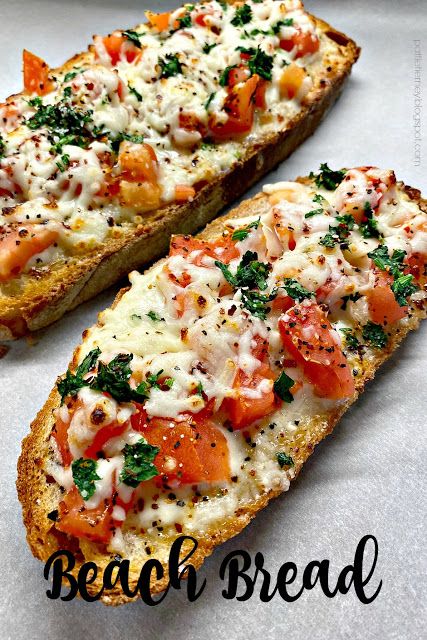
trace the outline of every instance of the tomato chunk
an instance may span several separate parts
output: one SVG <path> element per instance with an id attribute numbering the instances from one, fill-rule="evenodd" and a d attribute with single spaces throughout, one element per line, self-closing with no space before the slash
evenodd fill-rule
<path id="1" fill-rule="evenodd" d="M 78 490 L 75 486 L 66 493 L 62 501 L 60 502 L 58 511 L 59 519 L 55 526 L 58 530 L 78 538 L 86 538 L 98 543 L 108 543 L 111 538 L 113 528 L 112 511 L 112 502 L 106 500 L 101 502 L 97 508 L 88 510 Z"/>
<path id="2" fill-rule="evenodd" d="M 233 87 L 225 102 L 224 109 L 228 115 L 228 119 L 225 123 L 217 122 L 211 119 L 210 124 L 210 128 L 215 138 L 225 138 L 236 135 L 240 135 L 248 132 L 252 129 L 254 118 L 255 102 L 255 98 L 260 78 L 255 74 L 244 83 L 240 83 Z"/>
<path id="3" fill-rule="evenodd" d="M 255 372 L 249 375 L 240 369 L 237 373 L 233 385 L 233 387 L 236 392 L 236 396 L 231 398 L 226 398 L 223 403 L 223 408 L 227 412 L 232 425 L 233 429 L 238 430 L 248 426 L 258 420 L 273 412 L 278 406 L 273 389 L 259 392 L 260 385 L 266 381 L 276 379 L 268 365 L 262 364 Z"/>
<path id="4" fill-rule="evenodd" d="M 141 57 L 141 50 L 138 48 L 129 40 L 119 32 L 116 32 L 107 36 L 102 39 L 103 44 L 110 58 L 112 66 L 116 66 L 120 60 L 124 57 L 129 64 L 137 60 Z"/>
<path id="5" fill-rule="evenodd" d="M 97 461 L 98 457 L 98 452 L 102 451 L 103 446 L 112 438 L 120 436 L 127 428 L 127 424 L 125 423 L 119 425 L 114 423 L 113 423 L 102 428 L 97 432 L 93 441 L 89 447 L 85 450 L 84 455 L 85 458 L 91 458 Z"/>
<path id="6" fill-rule="evenodd" d="M 312 54 L 317 52 L 319 48 L 319 40 L 316 34 L 313 34 L 309 32 L 298 31 L 292 38 L 280 39 L 280 47 L 289 52 L 296 48 L 295 57 L 296 58 L 304 57 L 306 55 Z"/>
<path id="7" fill-rule="evenodd" d="M 191 186 L 179 184 L 175 186 L 175 200 L 179 202 L 184 202 L 194 198 L 196 193 L 194 187 Z"/>
<path id="8" fill-rule="evenodd" d="M 69 449 L 68 440 L 68 432 L 69 422 L 65 423 L 58 417 L 56 419 L 54 430 L 52 431 L 52 435 L 55 440 L 61 457 L 62 465 L 67 468 L 72 462 L 72 457 Z"/>
<path id="9" fill-rule="evenodd" d="M 234 243 L 229 236 L 210 242 L 205 241 L 189 236 L 177 235 L 172 237 L 170 248 L 170 255 L 180 255 L 187 257 L 191 252 L 196 251 L 200 252 L 192 262 L 198 266 L 202 266 L 203 257 L 208 256 L 227 264 L 233 259 L 239 257 L 239 252 Z"/>
<path id="10" fill-rule="evenodd" d="M 162 480 L 168 482 L 175 481 L 181 484 L 193 484 L 203 482 L 218 482 L 228 480 L 230 476 L 229 455 L 226 437 L 215 424 L 206 417 L 196 415 L 188 416 L 186 421 L 178 422 L 172 420 L 156 418 L 152 419 L 143 431 L 147 441 L 151 444 L 159 447 L 160 451 L 154 461 Z"/>
<path id="11" fill-rule="evenodd" d="M 292 99 L 296 97 L 306 76 L 305 70 L 294 63 L 292 63 L 284 69 L 279 81 L 279 88 L 282 96 L 288 99 Z"/>
<path id="12" fill-rule="evenodd" d="M 54 243 L 58 237 L 58 233 L 43 226 L 31 224 L 19 230 L 13 230 L 1 236 L 0 237 L 0 282 L 5 282 L 18 275 L 24 268 L 28 262 L 33 256 L 42 252 Z"/>
<path id="13" fill-rule="evenodd" d="M 393 281 L 392 276 L 384 272 L 377 272 L 374 288 L 367 292 L 368 306 L 371 319 L 374 323 L 384 325 L 395 323 L 406 316 L 407 307 L 401 307 L 397 302 L 390 285 Z"/>
<path id="14" fill-rule="evenodd" d="M 167 30 L 169 26 L 169 22 L 171 13 L 170 12 L 158 13 L 154 13 L 148 10 L 145 14 L 150 24 L 150 26 L 160 32 Z"/>
<path id="15" fill-rule="evenodd" d="M 354 380 L 349 366 L 330 323 L 325 314 L 315 302 L 307 304 L 297 304 L 279 319 L 279 329 L 284 346 L 297 363 L 302 366 L 305 374 L 314 387 L 318 396 L 333 399 L 341 399 L 351 396 L 354 392 Z"/>
<path id="16" fill-rule="evenodd" d="M 27 93 L 35 93 L 40 96 L 43 96 L 49 93 L 55 88 L 55 84 L 49 77 L 50 70 L 47 64 L 40 58 L 34 54 L 24 49 L 23 54 L 23 62 L 24 88 Z"/>

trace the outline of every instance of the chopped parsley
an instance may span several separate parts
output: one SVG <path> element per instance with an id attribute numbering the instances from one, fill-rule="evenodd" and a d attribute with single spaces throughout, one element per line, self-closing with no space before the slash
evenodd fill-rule
<path id="1" fill-rule="evenodd" d="M 75 70 L 77 71 L 73 71 L 69 72 L 64 76 L 63 81 L 65 83 L 70 81 L 74 79 L 78 74 L 80 70 Z"/>
<path id="2" fill-rule="evenodd" d="M 203 51 L 205 54 L 209 54 L 211 50 L 217 46 L 217 43 L 209 43 L 205 42 L 203 46 Z"/>
<path id="3" fill-rule="evenodd" d="M 205 106 L 206 111 L 208 111 L 210 105 L 213 99 L 215 98 L 216 92 L 214 92 L 210 94 L 209 97 L 204 106 Z"/>
<path id="4" fill-rule="evenodd" d="M 136 31 L 132 30 L 126 30 L 122 32 L 122 35 L 134 44 L 137 48 L 141 48 L 141 43 L 140 39 L 144 34 L 137 33 Z"/>
<path id="5" fill-rule="evenodd" d="M 291 403 L 294 399 L 292 394 L 289 390 L 294 386 L 295 382 L 292 378 L 290 378 L 283 370 L 275 381 L 273 387 L 274 391 L 278 397 L 287 403 Z"/>
<path id="6" fill-rule="evenodd" d="M 335 240 L 331 233 L 328 233 L 319 240 L 319 244 L 320 244 L 328 248 L 332 248 L 335 247 Z"/>
<path id="7" fill-rule="evenodd" d="M 381 349 L 385 347 L 388 341 L 388 337 L 384 331 L 382 326 L 369 321 L 363 328 L 362 332 L 362 336 L 365 341 L 373 347 Z"/>
<path id="8" fill-rule="evenodd" d="M 257 75 L 266 80 L 271 81 L 272 79 L 273 57 L 266 54 L 258 45 L 258 49 L 252 48 L 237 47 L 237 50 L 250 56 L 247 62 L 251 75 L 257 74 Z"/>
<path id="9" fill-rule="evenodd" d="M 96 489 L 95 481 L 100 479 L 96 472 L 97 467 L 97 463 L 94 459 L 89 459 L 79 458 L 81 459 L 74 460 L 71 465 L 72 469 L 73 480 L 82 498 L 86 501 L 94 495 Z"/>
<path id="10" fill-rule="evenodd" d="M 236 274 L 232 274 L 228 266 L 219 261 L 215 261 L 215 265 L 221 270 L 225 279 L 236 289 L 241 289 L 242 299 L 243 306 L 253 315 L 261 319 L 265 319 L 270 309 L 265 305 L 277 297 L 277 290 L 269 294 L 261 294 L 267 287 L 267 278 L 272 266 L 268 263 L 259 262 L 257 252 L 247 251 L 243 256 L 240 263 L 237 268 Z"/>
<path id="11" fill-rule="evenodd" d="M 288 27 L 293 25 L 293 18 L 288 18 L 280 20 L 272 26 L 272 34 L 276 35 L 279 34 L 282 26 Z"/>
<path id="12" fill-rule="evenodd" d="M 129 92 L 135 96 L 140 103 L 143 99 L 142 96 L 134 87 L 129 84 L 128 83 L 128 88 Z"/>
<path id="13" fill-rule="evenodd" d="M 321 204 L 325 202 L 326 202 L 326 200 L 322 195 L 318 194 L 317 194 L 313 197 L 312 201 L 316 203 Z"/>
<path id="14" fill-rule="evenodd" d="M 151 310 L 146 314 L 152 321 L 157 322 L 164 320 L 155 312 Z"/>
<path id="15" fill-rule="evenodd" d="M 252 20 L 252 11 L 249 5 L 244 4 L 241 6 L 236 8 L 235 14 L 231 21 L 231 24 L 238 27 L 243 26 L 248 23 Z"/>
<path id="16" fill-rule="evenodd" d="M 3 138 L 0 133 L 0 159 L 4 157 L 6 148 L 6 144 Z"/>
<path id="17" fill-rule="evenodd" d="M 373 211 L 369 203 L 370 202 L 365 202 L 364 209 L 364 219 L 360 222 L 359 228 L 361 235 L 365 238 L 379 238 L 383 235 L 379 232 L 377 220 L 373 217 Z"/>
<path id="18" fill-rule="evenodd" d="M 357 351 L 361 346 L 361 345 L 355 333 L 349 328 L 343 328 L 339 330 L 344 334 L 346 344 L 349 349 L 353 351 Z"/>
<path id="19" fill-rule="evenodd" d="M 161 70 L 161 78 L 167 78 L 181 74 L 183 71 L 182 66 L 176 54 L 166 54 L 165 59 L 159 58 L 158 62 L 160 66 Z"/>
<path id="20" fill-rule="evenodd" d="M 129 402 L 133 400 L 137 402 L 144 402 L 149 396 L 148 391 L 149 387 L 147 382 L 143 381 L 134 389 L 131 388 L 128 381 L 131 375 L 130 363 L 133 358 L 133 354 L 119 354 L 107 364 L 100 361 L 98 363 L 98 374 L 92 381 L 90 385 L 93 389 L 100 391 L 109 393 L 117 402 Z"/>
<path id="21" fill-rule="evenodd" d="M 185 15 L 177 19 L 179 26 L 180 29 L 189 28 L 191 28 L 192 24 L 192 19 L 190 13 L 186 13 Z"/>
<path id="22" fill-rule="evenodd" d="M 136 488 L 142 482 L 151 479 L 159 474 L 158 470 L 153 462 L 160 449 L 147 443 L 146 439 L 142 438 L 133 445 L 126 444 L 123 450 L 124 454 L 124 466 L 119 477 L 120 481 L 129 486 Z"/>
<path id="23" fill-rule="evenodd" d="M 268 302 L 274 300 L 277 294 L 273 293 L 265 295 L 260 293 L 256 291 L 250 291 L 242 290 L 242 299 L 243 305 L 250 313 L 256 317 L 260 318 L 261 320 L 265 320 L 270 309 L 270 308 L 266 306 Z"/>
<path id="24" fill-rule="evenodd" d="M 395 277 L 399 277 L 403 268 L 403 262 L 407 252 L 398 249 L 394 250 L 392 255 L 390 258 L 388 247 L 385 245 L 380 245 L 374 250 L 368 253 L 368 257 L 370 257 L 378 268 L 382 270 L 390 273 Z"/>
<path id="25" fill-rule="evenodd" d="M 294 466 L 294 462 L 292 457 L 289 455 L 283 452 L 278 452 L 277 455 L 277 460 L 280 467 L 281 469 L 285 466 Z"/>
<path id="26" fill-rule="evenodd" d="M 196 394 L 202 396 L 204 392 L 204 390 L 203 386 L 201 382 L 199 382 L 196 388 Z"/>
<path id="27" fill-rule="evenodd" d="M 324 188 L 328 190 L 335 190 L 342 181 L 345 175 L 346 170 L 334 170 L 330 169 L 327 163 L 322 163 L 320 166 L 320 171 L 317 175 L 311 172 L 309 177 L 314 178 L 316 185 L 320 188 Z"/>
<path id="28" fill-rule="evenodd" d="M 285 278 L 283 286 L 288 296 L 297 301 L 300 302 L 308 298 L 313 298 L 314 294 L 303 287 L 296 279 L 290 278 Z"/>
<path id="29" fill-rule="evenodd" d="M 227 266 L 219 261 L 215 261 L 215 265 L 220 268 L 226 280 L 235 288 L 241 288 L 245 287 L 250 289 L 257 288 L 264 291 L 267 287 L 266 279 L 271 269 L 270 263 L 263 263 L 258 261 L 258 256 L 256 252 L 248 251 L 243 255 L 240 263 L 237 268 L 236 274 L 234 276 Z"/>
<path id="30" fill-rule="evenodd" d="M 88 111 L 86 112 L 72 107 L 62 102 L 55 105 L 43 105 L 39 97 L 30 101 L 30 105 L 36 107 L 36 113 L 26 120 L 26 124 L 32 131 L 42 127 L 46 127 L 48 131 L 48 137 L 54 148 L 57 152 L 61 152 L 62 148 L 65 144 L 70 144 L 82 147 L 86 147 L 92 140 L 97 138 L 103 132 L 98 128 L 93 126 L 92 117 L 92 112 Z"/>
<path id="31" fill-rule="evenodd" d="M 390 257 L 387 245 L 380 245 L 373 251 L 367 254 L 378 268 L 389 273 L 393 276 L 394 282 L 390 285 L 399 306 L 406 306 L 407 302 L 407 297 L 411 295 L 419 289 L 414 282 L 414 277 L 410 274 L 405 275 L 403 272 L 405 267 L 404 262 L 406 251 L 395 249 Z"/>
<path id="32" fill-rule="evenodd" d="M 58 392 L 61 396 L 62 404 L 66 396 L 67 397 L 76 395 L 80 388 L 87 385 L 89 383 L 82 378 L 94 368 L 101 352 L 99 348 L 96 348 L 89 352 L 82 362 L 77 368 L 75 374 L 72 374 L 69 369 L 68 369 L 64 378 L 57 383 Z"/>
<path id="33" fill-rule="evenodd" d="M 318 215 L 324 213 L 324 212 L 323 208 L 317 208 L 319 209 L 312 210 L 306 213 L 304 217 L 307 218 L 314 217 L 312 216 Z"/>
<path id="34" fill-rule="evenodd" d="M 359 292 L 355 292 L 355 293 L 348 295 L 342 296 L 342 303 L 341 308 L 342 310 L 346 310 L 347 304 L 349 301 L 355 302 L 359 299 L 361 298 L 361 294 Z"/>
<path id="35" fill-rule="evenodd" d="M 60 160 L 56 162 L 56 164 L 58 168 L 61 172 L 64 172 L 68 167 L 70 163 L 70 156 L 67 154 L 63 154 L 60 159 Z"/>
<path id="36" fill-rule="evenodd" d="M 403 274 L 395 280 L 391 286 L 393 292 L 396 300 L 398 304 L 402 307 L 407 305 L 407 298 L 418 290 L 418 288 L 413 282 L 413 277 L 411 274 L 403 275 Z"/>
<path id="37" fill-rule="evenodd" d="M 329 232 L 318 242 L 324 246 L 330 248 L 334 247 L 336 243 L 344 243 L 354 228 L 355 221 L 351 214 L 343 214 L 345 215 L 335 217 L 338 224 L 337 226 L 329 225 Z"/>
<path id="38" fill-rule="evenodd" d="M 260 218 L 257 219 L 259 220 L 254 221 L 245 227 L 241 229 L 239 229 L 233 232 L 232 236 L 232 240 L 237 241 L 241 241 L 245 240 L 248 236 L 252 228 L 253 229 L 258 229 L 260 222 Z"/>

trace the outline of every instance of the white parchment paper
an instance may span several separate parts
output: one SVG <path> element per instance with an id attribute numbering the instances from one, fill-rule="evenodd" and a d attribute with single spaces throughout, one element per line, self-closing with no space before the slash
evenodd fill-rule
<path id="1" fill-rule="evenodd" d="M 242 534 L 218 549 L 200 572 L 207 580 L 207 588 L 197 603 L 189 604 L 183 592 L 171 592 L 161 606 L 150 608 L 138 602 L 115 610 L 75 600 L 70 603 L 47 600 L 42 564 L 33 559 L 28 548 L 15 488 L 16 466 L 21 441 L 37 411 L 41 408 L 58 374 L 64 371 L 83 329 L 95 321 L 97 312 L 110 303 L 115 292 L 109 291 L 70 314 L 29 344 L 24 340 L 14 343 L 5 358 L 0 361 L 0 472 L 2 495 L 0 514 L 0 638 L 45 640 L 102 639 L 244 640 L 251 638 L 269 640 L 289 636 L 295 639 L 413 640 L 425 637 L 426 548 L 425 503 L 427 326 L 410 336 L 343 420 L 333 435 L 320 445 L 289 493 L 274 501 Z M 427 192 L 427 68 L 420 71 L 422 96 L 419 164 L 414 152 L 414 126 L 416 71 L 415 53 L 427 56 L 427 9 L 426 2 L 307 0 L 306 7 L 357 40 L 364 50 L 341 99 L 313 137 L 265 181 L 290 179 L 316 169 L 325 160 L 333 167 L 371 164 L 395 168 L 398 178 Z M 85 48 L 93 33 L 106 33 L 117 27 L 126 28 L 142 20 L 144 9 L 166 10 L 176 5 L 171 2 L 149 2 L 145 0 L 26 0 L 0 0 L 0 100 L 21 89 L 21 51 L 25 47 L 44 57 L 54 67 L 76 52 Z M 377 536 L 380 553 L 371 588 L 383 581 L 381 593 L 372 604 L 362 605 L 352 592 L 328 600 L 317 587 L 293 603 L 285 603 L 278 596 L 268 603 L 259 602 L 258 589 L 248 602 L 226 601 L 221 594 L 222 585 L 217 572 L 227 552 L 239 548 L 264 554 L 267 567 L 274 576 L 283 561 L 292 560 L 301 572 L 309 560 L 329 558 L 334 577 L 345 564 L 352 563 L 357 542 L 367 533 Z"/>

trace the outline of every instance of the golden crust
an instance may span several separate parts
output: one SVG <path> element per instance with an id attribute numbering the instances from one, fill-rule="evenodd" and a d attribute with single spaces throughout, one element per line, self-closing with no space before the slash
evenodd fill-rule
<path id="1" fill-rule="evenodd" d="M 59 488 L 47 477 L 42 464 L 49 455 L 48 441 L 54 421 L 53 412 L 60 402 L 55 388 L 31 426 L 31 432 L 24 440 L 18 464 L 18 476 L 17 485 L 19 498 L 22 504 L 24 521 L 27 531 L 27 539 L 34 555 L 44 561 L 59 548 L 67 548 L 77 553 L 76 572 L 84 561 L 94 561 L 102 568 L 112 559 L 112 555 L 104 552 L 98 545 L 86 541 L 79 543 L 64 536 L 59 539 L 54 531 L 54 524 L 45 516 L 57 507 L 60 495 Z M 363 373 L 356 379 L 356 393 L 344 405 L 331 412 L 326 419 L 316 417 L 303 421 L 298 438 L 298 450 L 294 449 L 295 442 L 290 442 L 297 475 L 317 444 L 332 431 L 342 415 L 357 398 L 367 382 L 373 378 L 380 365 L 387 360 L 409 331 L 415 330 L 427 312 L 414 306 L 406 325 L 391 332 L 387 348 L 376 354 L 375 358 L 364 364 Z M 206 530 L 202 536 L 198 536 L 199 547 L 190 561 L 197 569 L 219 544 L 238 534 L 269 501 L 280 494 L 282 489 L 268 491 L 224 519 L 221 526 Z M 268 201 L 265 195 L 260 194 L 244 202 L 228 214 L 211 223 L 198 237 L 211 240 L 222 233 L 228 219 L 261 214 Z M 165 567 L 165 577 L 152 585 L 152 593 L 160 593 L 167 584 L 167 563 L 170 546 L 174 538 L 170 536 L 160 543 L 154 541 L 156 548 L 154 555 Z M 130 558 L 133 569 L 130 575 L 131 587 L 136 588 L 140 567 L 147 559 L 142 538 L 140 548 L 134 550 Z M 120 605 L 130 600 L 117 587 L 101 597 L 104 603 L 110 605 Z M 422 199 L 419 191 L 398 183 L 398 188 L 419 205 L 422 210 L 427 212 L 427 201 Z M 103 579 L 98 579 L 91 587 L 94 592 L 100 591 Z M 119 301 L 125 290 L 121 290 L 114 304 Z M 306 178 L 299 178 L 303 183 Z"/>
<path id="2" fill-rule="evenodd" d="M 241 161 L 228 172 L 221 175 L 198 191 L 193 201 L 179 205 L 172 204 L 145 215 L 144 224 L 127 229 L 122 237 L 108 240 L 100 247 L 89 254 L 70 259 L 66 263 L 59 263 L 41 276 L 24 275 L 14 280 L 10 287 L 0 287 L 0 340 L 8 340 L 45 327 L 62 317 L 65 313 L 112 285 L 132 270 L 145 265 L 165 254 L 171 233 L 195 233 L 213 219 L 222 209 L 240 196 L 263 176 L 286 158 L 307 138 L 313 133 L 326 113 L 338 97 L 345 81 L 358 58 L 360 50 L 356 43 L 320 19 L 312 17 L 325 37 L 336 43 L 336 53 L 328 62 L 328 69 L 323 76 L 316 79 L 315 90 L 310 100 L 303 104 L 300 113 L 289 122 L 284 130 L 266 135 L 263 140 L 254 145 L 242 147 L 243 155 Z M 82 62 L 87 52 L 74 57 L 62 67 L 62 71 Z"/>

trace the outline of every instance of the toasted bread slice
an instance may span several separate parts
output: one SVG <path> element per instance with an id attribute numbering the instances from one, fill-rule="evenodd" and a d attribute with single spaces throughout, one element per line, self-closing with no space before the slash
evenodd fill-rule
<path id="1" fill-rule="evenodd" d="M 248 188 L 292 153 L 315 129 L 339 95 L 344 83 L 359 55 L 359 47 L 349 38 L 318 18 L 312 17 L 324 53 L 320 64 L 312 68 L 307 66 L 313 82 L 312 87 L 302 101 L 298 112 L 290 117 L 286 115 L 276 129 L 261 129 L 257 135 L 241 139 L 238 145 L 239 159 L 234 158 L 229 167 L 212 175 L 197 186 L 193 200 L 180 203 L 170 203 L 114 226 L 104 240 L 85 250 L 72 253 L 64 258 L 58 257 L 51 263 L 34 264 L 30 269 L 2 284 L 0 275 L 0 340 L 12 339 L 44 327 L 57 320 L 65 313 L 125 276 L 131 270 L 149 263 L 166 252 L 171 233 L 194 233 L 214 218 L 220 210 L 244 193 Z M 88 52 L 78 55 L 50 74 L 54 77 L 64 79 L 65 75 L 93 63 L 94 50 L 93 46 Z M 14 96 L 7 101 L 12 104 L 21 96 Z M 10 221 L 14 214 L 9 211 L 5 219 Z M 121 207 L 113 204 L 118 212 Z"/>
<path id="2" fill-rule="evenodd" d="M 237 326 L 235 348 L 243 350 L 248 325 L 253 335 L 262 333 L 263 322 L 270 326 L 267 362 L 278 380 L 284 370 L 291 378 L 291 399 L 279 385 L 273 388 L 282 400 L 245 427 L 238 412 L 226 409 L 227 399 L 211 417 L 233 431 L 226 436 L 232 460 L 237 442 L 241 448 L 231 480 L 175 487 L 170 475 L 162 476 L 162 488 L 142 482 L 139 496 L 144 502 L 130 511 L 118 543 L 102 544 L 60 531 L 64 485 L 61 457 L 52 434 L 59 416 L 75 411 L 75 399 L 69 397 L 58 414 L 61 400 L 56 387 L 33 423 L 30 434 L 25 438 L 18 466 L 18 489 L 29 544 L 34 555 L 44 561 L 59 548 L 72 550 L 77 556 L 77 570 L 84 561 L 94 561 L 101 570 L 118 554 L 132 562 L 131 583 L 135 588 L 141 566 L 149 557 L 159 559 L 165 567 L 165 578 L 152 585 L 153 593 L 161 592 L 167 584 L 167 561 L 171 544 L 180 533 L 195 536 L 200 546 L 190 562 L 198 568 L 218 544 L 239 533 L 271 499 L 287 489 L 317 445 L 328 434 L 382 364 L 392 354 L 409 331 L 416 329 L 425 314 L 425 289 L 427 203 L 417 190 L 395 181 L 394 174 L 366 167 L 346 172 L 325 172 L 290 183 L 266 186 L 263 192 L 209 225 L 196 239 L 220 247 L 219 254 L 224 256 L 224 242 L 236 243 L 241 254 L 267 244 L 267 253 L 273 256 L 272 290 L 273 309 L 268 308 L 263 321 L 243 309 L 245 326 Z M 118 352 L 134 353 L 136 359 L 155 352 L 153 332 L 147 339 L 137 325 L 152 303 L 151 292 L 166 269 L 178 268 L 168 261 L 186 254 L 194 266 L 204 245 L 187 238 L 172 239 L 172 256 L 154 265 L 143 276 L 132 274 L 132 288 L 120 291 L 112 308 L 101 314 L 97 325 L 84 333 L 84 342 L 75 352 L 70 368 L 74 372 L 86 353 L 99 346 L 105 362 Z M 198 325 L 203 319 L 202 304 L 195 320 L 190 309 L 183 317 L 188 326 L 181 335 L 183 350 L 214 345 L 214 363 L 203 360 L 198 375 L 209 375 L 209 368 L 221 363 L 229 337 L 213 342 L 211 325 Z M 317 350 L 319 337 L 329 324 L 341 335 L 326 351 L 335 355 L 326 361 L 326 378 L 306 365 L 315 361 L 303 349 Z M 303 350 L 298 353 L 286 339 L 299 319 L 314 308 L 323 320 L 313 333 L 314 324 L 302 325 L 308 339 L 292 343 Z M 217 285 L 230 306 L 218 316 L 236 321 L 242 296 L 225 291 L 223 280 Z M 128 601 L 118 586 L 101 597 L 105 604 L 116 605 Z M 181 320 L 164 314 L 164 318 L 155 318 L 158 334 Z M 145 405 L 148 415 L 158 415 L 163 391 L 156 390 L 158 400 Z M 277 237 L 283 243 L 289 242 L 289 225 L 293 230 L 292 246 L 277 258 Z M 207 377 L 205 403 L 209 406 L 209 394 L 225 393 L 225 398 L 234 396 L 222 386 L 211 392 Z M 212 259 L 216 254 L 206 252 L 207 277 L 219 267 Z M 175 342 L 164 346 L 175 354 L 173 363 L 181 363 Z M 190 332 L 195 325 L 202 327 L 194 348 Z M 143 426 L 148 443 L 156 417 Z M 171 292 L 164 309 L 175 309 L 178 304 Z M 100 591 L 101 577 L 90 586 L 94 592 Z M 277 344 L 277 325 L 286 348 Z M 325 341 L 317 361 L 324 364 Z M 179 395 L 162 408 L 182 402 Z M 71 449 L 75 444 L 75 430 L 68 438 Z M 190 272 L 196 279 L 201 262 Z M 269 373 L 262 369 L 267 388 Z M 230 268 L 235 273 L 237 257 Z M 364 212 L 356 216 L 360 203 Z M 338 210 L 342 215 L 334 225 Z M 397 249 L 405 245 L 406 254 Z M 281 278 L 290 272 L 293 278 Z"/>

